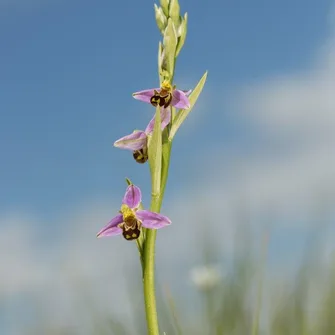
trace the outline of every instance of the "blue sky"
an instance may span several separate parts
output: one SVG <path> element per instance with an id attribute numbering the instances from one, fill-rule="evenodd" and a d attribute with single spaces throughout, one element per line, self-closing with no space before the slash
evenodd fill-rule
<path id="1" fill-rule="evenodd" d="M 77 278 L 88 278 L 96 284 L 111 279 L 121 292 L 109 292 L 111 299 L 122 299 L 124 278 L 120 273 L 138 261 L 123 239 L 95 241 L 95 234 L 116 211 L 125 188 L 124 178 L 128 177 L 143 188 L 145 205 L 149 203 L 150 186 L 147 166 L 136 165 L 129 153 L 112 147 L 114 141 L 136 129 L 144 128 L 152 116 L 154 109 L 133 99 L 132 92 L 157 86 L 157 50 L 160 37 L 154 21 L 153 2 L 128 2 L 60 0 L 0 1 L 0 109 L 0 150 L 2 157 L 0 168 L 0 249 L 7 275 L 0 279 L 0 293 L 5 297 L 7 324 L 14 327 L 14 316 L 30 295 L 37 300 L 54 285 L 62 290 L 64 297 L 47 296 L 65 313 L 72 307 L 66 303 L 72 286 L 67 284 L 69 273 L 62 270 L 75 268 Z M 255 233 L 255 243 L 262 239 L 267 227 L 271 227 L 270 263 L 294 266 L 301 255 L 306 237 L 319 230 L 322 214 L 329 229 L 335 191 L 334 125 L 335 45 L 333 17 L 333 2 L 321 0 L 285 0 L 278 2 L 240 0 L 203 2 L 180 1 L 182 11 L 189 14 L 189 31 L 185 45 L 178 59 L 175 82 L 182 89 L 193 88 L 205 70 L 209 71 L 207 84 L 196 106 L 176 137 L 164 211 L 173 218 L 174 225 L 159 236 L 158 260 L 164 260 L 160 274 L 173 288 L 176 283 L 171 274 L 179 271 L 179 284 L 187 286 L 187 273 L 201 258 L 198 239 L 206 228 L 198 218 L 204 216 L 209 231 L 220 236 L 219 247 L 229 254 L 237 214 L 245 209 Z M 109 258 L 112 280 L 101 255 L 112 255 L 122 251 L 123 258 Z M 323 254 L 330 255 L 334 228 L 331 229 Z M 188 259 L 185 249 L 185 239 L 191 221 L 194 238 L 187 241 Z M 185 258 L 178 257 L 182 250 Z"/>
<path id="2" fill-rule="evenodd" d="M 2 46 L 0 71 L 2 79 L 0 83 L 2 119 L 0 127 L 2 161 L 0 172 L 2 189 L 0 205 L 2 210 L 22 208 L 47 217 L 90 197 L 111 196 L 122 187 L 124 176 L 146 175 L 143 167 L 135 166 L 127 153 L 113 149 L 112 144 L 117 138 L 145 125 L 153 110 L 132 100 L 131 92 L 157 85 L 157 42 L 160 37 L 153 19 L 152 3 L 96 1 L 44 1 L 24 5 L 17 1 L 2 5 L 0 42 Z M 309 61 L 311 52 L 328 33 L 327 18 L 330 7 L 329 1 L 283 1 L 275 4 L 264 1 L 253 2 L 243 1 L 234 2 L 224 1 L 199 2 L 181 1 L 181 9 L 190 13 L 189 33 L 185 47 L 178 61 L 176 82 L 194 85 L 206 69 L 210 70 L 206 92 L 206 110 L 201 110 L 201 123 L 195 126 L 191 135 L 192 141 L 180 135 L 174 149 L 174 161 L 182 166 L 199 151 L 204 153 L 213 141 L 217 143 L 233 142 L 238 148 L 247 150 L 253 137 L 251 130 L 238 124 L 223 107 L 222 99 L 238 86 L 269 75 L 304 67 Z M 186 170 L 175 169 L 171 178 L 171 187 L 179 181 L 189 183 Z"/>

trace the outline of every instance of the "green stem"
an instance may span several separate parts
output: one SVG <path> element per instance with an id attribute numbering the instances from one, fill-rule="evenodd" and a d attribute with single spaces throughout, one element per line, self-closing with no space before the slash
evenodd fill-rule
<path id="1" fill-rule="evenodd" d="M 143 275 L 144 293 L 145 305 L 146 317 L 147 323 L 148 335 L 159 335 L 159 329 L 158 324 L 156 304 L 155 291 L 155 278 L 154 274 L 155 256 L 155 248 L 156 230 L 149 229 L 147 230 L 145 246 L 144 251 L 144 268 Z"/>
<path id="2" fill-rule="evenodd" d="M 159 330 L 156 305 L 155 290 L 155 252 L 156 230 L 150 229 L 146 229 L 146 236 L 144 246 L 143 269 L 143 276 L 144 294 L 146 317 L 147 323 L 148 335 L 159 335 Z M 165 190 L 168 174 L 171 148 L 171 144 L 169 141 L 167 154 L 164 158 L 166 160 L 161 173 L 161 191 L 158 197 L 152 197 L 150 209 L 154 212 L 160 212 Z"/>
<path id="3" fill-rule="evenodd" d="M 155 254 L 156 230 L 151 229 L 147 229 L 144 245 L 143 254 L 143 264 L 142 262 L 143 275 L 144 295 L 146 316 L 148 335 L 159 335 L 159 329 L 156 304 L 155 289 Z M 159 213 L 160 211 L 165 191 L 168 175 L 172 142 L 168 141 L 168 136 L 166 136 L 166 143 L 163 143 L 163 146 L 166 146 L 166 150 L 163 150 L 160 191 L 158 197 L 154 193 L 152 196 L 150 210 Z M 174 60 L 173 72 L 171 78 L 171 82 L 173 82 L 174 73 L 176 58 Z"/>

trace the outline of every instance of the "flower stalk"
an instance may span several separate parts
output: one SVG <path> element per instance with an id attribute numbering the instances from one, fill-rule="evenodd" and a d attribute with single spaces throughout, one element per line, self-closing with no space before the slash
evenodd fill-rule
<path id="1" fill-rule="evenodd" d="M 157 314 L 155 292 L 155 253 L 156 231 L 151 229 L 146 231 L 146 238 L 144 246 L 144 262 L 143 279 L 144 289 L 145 307 L 147 322 L 148 330 L 148 334 L 153 335 L 158 335 L 159 331 Z M 167 145 L 169 146 L 169 150 L 166 155 L 165 162 L 163 165 L 164 169 L 161 170 L 162 174 L 161 185 L 161 189 L 158 196 L 152 195 L 150 210 L 159 213 L 160 211 L 164 196 L 165 189 L 167 181 L 169 168 L 171 149 L 171 142 Z"/>
<path id="2" fill-rule="evenodd" d="M 148 335 L 159 335 L 159 327 L 156 304 L 155 289 L 155 256 L 156 230 L 171 224 L 171 220 L 160 213 L 166 187 L 169 171 L 172 143 L 173 139 L 179 128 L 193 108 L 202 90 L 206 80 L 207 71 L 193 90 L 179 90 L 173 83 L 177 56 L 178 56 L 184 44 L 187 32 L 187 12 L 182 18 L 178 0 L 160 0 L 161 7 L 154 6 L 156 22 L 162 36 L 162 42 L 159 42 L 158 61 L 159 87 L 143 90 L 133 93 L 133 97 L 138 100 L 150 104 L 156 108 L 155 115 L 144 130 L 138 130 L 115 141 L 114 146 L 121 149 L 130 150 L 136 162 L 143 164 L 148 161 L 151 175 L 151 199 L 150 210 L 143 209 L 141 190 L 128 179 L 126 179 L 128 185 L 119 213 L 97 233 L 98 237 L 121 235 L 128 241 L 136 241 L 141 261 L 145 309 Z"/>
<path id="3" fill-rule="evenodd" d="M 148 335 L 159 335 L 159 331 L 155 291 L 155 252 L 156 232 L 152 230 L 146 232 L 146 239 L 144 243 L 144 259 L 143 280 L 144 296 L 146 316 Z M 156 108 L 155 122 L 152 137 L 149 146 L 149 161 L 151 176 L 152 188 L 152 192 L 150 209 L 159 213 L 163 199 L 163 193 L 161 192 L 162 154 L 162 138 L 160 114 L 160 107 Z"/>
<path id="4" fill-rule="evenodd" d="M 161 2 L 161 7 L 155 7 L 157 25 L 163 37 L 163 43 L 159 42 L 158 60 L 159 80 L 161 85 L 161 89 L 148 90 L 136 92 L 133 97 L 144 102 L 150 103 L 156 107 L 155 120 L 152 136 L 148 140 L 149 163 L 150 167 L 152 186 L 151 211 L 159 213 L 161 209 L 167 182 L 169 171 L 172 143 L 173 138 L 179 127 L 193 107 L 206 81 L 206 73 L 198 84 L 196 92 L 176 90 L 172 85 L 177 57 L 185 41 L 187 29 L 187 13 L 183 19 L 180 15 L 180 10 L 178 0 L 166 0 Z M 159 328 L 156 304 L 155 289 L 155 256 L 156 230 L 146 230 L 146 236 L 143 247 L 143 280 L 145 307 L 148 335 L 159 335 Z M 170 123 L 166 127 L 161 125 L 161 121 L 160 108 L 169 108 L 171 117 Z M 177 121 L 177 127 L 174 127 L 174 121 Z M 183 111 L 184 116 L 178 115 Z M 176 114 L 176 109 L 181 110 Z M 170 135 L 173 129 L 173 136 Z"/>

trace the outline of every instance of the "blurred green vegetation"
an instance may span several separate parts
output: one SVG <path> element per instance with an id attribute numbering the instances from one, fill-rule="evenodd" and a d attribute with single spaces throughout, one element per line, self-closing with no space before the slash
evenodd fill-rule
<path id="1" fill-rule="evenodd" d="M 335 335 L 335 261 L 333 267 L 320 266 L 320 256 L 318 252 L 319 248 L 309 248 L 294 278 L 284 282 L 274 280 L 271 271 L 266 271 L 267 246 L 268 242 L 266 235 L 262 247 L 258 248 L 258 252 L 250 252 L 257 250 L 251 243 L 246 233 L 237 236 L 236 249 L 232 256 L 228 271 L 221 277 L 219 282 L 212 285 L 200 287 L 194 286 L 195 295 L 199 295 L 199 313 L 186 317 L 187 312 L 178 307 L 180 296 L 175 300 L 169 289 L 158 283 L 157 296 L 161 330 L 161 334 L 172 335 L 198 335 Z M 87 306 L 87 313 L 77 318 L 91 318 L 93 327 L 85 330 L 85 334 L 104 335 L 146 335 L 145 317 L 141 304 L 141 297 L 133 307 L 132 320 L 116 320 L 106 311 L 102 312 L 92 298 L 84 296 L 80 304 Z M 73 329 L 59 329 L 45 325 L 42 318 L 36 326 L 26 332 L 26 334 L 75 335 L 83 334 L 83 330 Z M 215 245 L 209 243 L 205 249 L 203 262 L 209 265 L 218 261 Z M 128 286 L 140 296 L 141 292 L 141 282 L 137 286 L 132 283 Z M 188 302 L 190 307 L 194 307 L 196 299 Z M 135 324 L 136 331 L 132 330 Z"/>

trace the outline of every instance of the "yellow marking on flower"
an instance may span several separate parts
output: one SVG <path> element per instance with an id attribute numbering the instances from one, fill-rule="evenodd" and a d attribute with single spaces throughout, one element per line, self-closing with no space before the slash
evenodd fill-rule
<path id="1" fill-rule="evenodd" d="M 121 209 L 120 211 L 123 216 L 124 222 L 126 222 L 133 221 L 136 217 L 135 218 L 135 213 L 133 211 L 128 205 L 124 204 L 122 204 Z"/>
<path id="2" fill-rule="evenodd" d="M 159 91 L 155 90 L 154 91 L 154 95 L 150 98 L 150 102 L 153 106 L 157 107 L 158 106 L 166 108 L 169 106 L 172 100 L 172 92 L 175 88 L 171 86 L 170 81 L 164 80 Z"/>
<path id="3" fill-rule="evenodd" d="M 169 81 L 168 80 L 164 80 L 161 86 L 162 91 L 163 90 L 167 90 L 166 91 L 170 92 L 172 91 L 172 87 Z"/>

